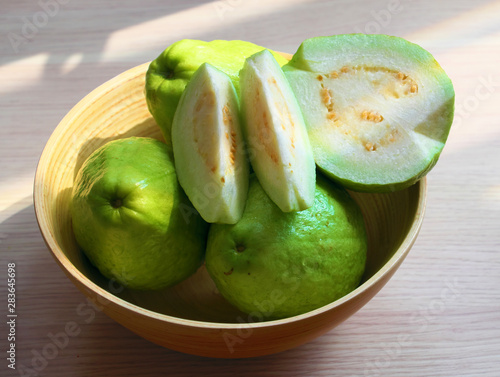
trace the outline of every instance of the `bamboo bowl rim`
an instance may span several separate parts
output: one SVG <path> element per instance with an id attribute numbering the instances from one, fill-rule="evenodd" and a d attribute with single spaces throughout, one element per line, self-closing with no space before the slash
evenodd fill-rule
<path id="1" fill-rule="evenodd" d="M 64 130 L 73 120 L 85 111 L 86 107 L 97 101 L 102 94 L 104 86 L 108 92 L 120 86 L 125 78 L 132 80 L 145 73 L 150 63 L 150 61 L 130 69 L 105 82 L 85 96 L 65 115 L 51 135 L 43 150 L 37 165 L 34 181 L 33 198 L 36 219 L 46 246 L 66 274 L 74 278 L 87 289 L 95 293 L 102 298 L 123 308 L 149 318 L 182 326 L 197 328 L 226 330 L 233 329 L 253 329 L 284 325 L 303 320 L 331 310 L 342 305 L 370 288 L 400 264 L 408 254 L 416 239 L 423 222 L 427 198 L 427 180 L 425 176 L 417 182 L 418 188 L 418 200 L 414 217 L 411 221 L 411 226 L 407 234 L 391 258 L 374 274 L 354 290 L 336 301 L 306 313 L 291 317 L 275 320 L 270 320 L 261 322 L 241 323 L 212 322 L 180 318 L 146 309 L 123 299 L 102 288 L 91 280 L 73 265 L 55 240 L 44 214 L 46 210 L 43 197 L 43 180 L 48 159 Z"/>

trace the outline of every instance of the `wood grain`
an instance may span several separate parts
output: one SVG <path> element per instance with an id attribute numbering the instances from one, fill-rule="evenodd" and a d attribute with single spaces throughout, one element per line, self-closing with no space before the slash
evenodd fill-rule
<path id="1" fill-rule="evenodd" d="M 44 376 L 156 376 L 161 374 L 176 376 L 257 376 L 377 376 L 497 376 L 500 365 L 500 255 L 500 175 L 498 112 L 500 101 L 500 29 L 500 2 L 487 0 L 399 1 L 248 1 L 182 2 L 150 0 L 142 1 L 61 1 L 56 13 L 15 51 L 8 39 L 9 32 L 22 36 L 24 17 L 30 20 L 42 9 L 38 3 L 25 0 L 2 4 L 0 31 L 0 106 L 2 123 L 0 129 L 0 281 L 4 281 L 8 260 L 18 264 L 18 288 L 17 363 L 31 369 L 34 356 L 51 342 L 49 335 L 62 333 L 68 323 L 75 323 L 80 331 L 37 374 Z M 340 326 L 306 345 L 275 355 L 249 360 L 213 360 L 186 355 L 161 348 L 135 335 L 92 307 L 62 272 L 45 247 L 34 217 L 32 194 L 34 172 L 43 147 L 61 119 L 86 93 L 123 71 L 155 58 L 168 44 L 182 38 L 249 40 L 282 51 L 294 51 L 306 37 L 359 31 L 378 32 L 405 37 L 431 51 L 452 79 L 456 90 L 457 117 L 439 162 L 428 176 L 428 200 L 425 220 L 417 242 L 397 273 L 372 301 Z M 7 325 L 0 325 L 0 344 L 6 349 Z M 0 363 L 1 376 L 20 375 Z M 1 284 L 0 297 L 6 297 L 6 285 Z M 389 12 L 389 4 L 398 5 L 396 12 Z"/>

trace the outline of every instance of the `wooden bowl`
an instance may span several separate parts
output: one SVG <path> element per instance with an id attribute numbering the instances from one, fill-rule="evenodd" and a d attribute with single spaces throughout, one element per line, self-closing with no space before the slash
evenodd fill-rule
<path id="1" fill-rule="evenodd" d="M 357 289 L 335 302 L 305 314 L 281 320 L 258 322 L 256 317 L 240 312 L 227 303 L 219 294 L 203 266 L 187 280 L 172 288 L 157 292 L 136 292 L 117 286 L 103 277 L 89 262 L 79 249 L 73 236 L 69 206 L 74 178 L 85 159 L 96 149 L 110 140 L 132 136 L 148 136 L 162 140 L 161 133 L 148 111 L 144 96 L 144 79 L 149 62 L 123 73 L 97 88 L 80 101 L 64 118 L 55 130 L 44 149 L 37 168 L 34 186 L 34 201 L 37 220 L 45 242 L 60 266 L 77 287 L 100 306 L 107 315 L 134 332 L 155 343 L 174 350 L 202 356 L 227 358 L 251 357 L 275 353 L 300 345 L 317 337 L 343 322 L 369 301 L 386 283 L 398 268 L 414 243 L 423 220 L 426 198 L 426 179 L 405 190 L 386 194 L 369 194 L 351 193 L 363 211 L 368 234 L 369 246 L 366 272 L 362 283 Z"/>

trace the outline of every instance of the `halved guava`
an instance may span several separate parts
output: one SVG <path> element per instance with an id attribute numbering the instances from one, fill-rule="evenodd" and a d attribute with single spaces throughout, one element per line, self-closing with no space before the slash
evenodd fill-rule
<path id="1" fill-rule="evenodd" d="M 315 165 L 312 151 L 301 111 L 287 80 L 278 63 L 268 50 L 263 50 L 247 59 L 240 73 L 241 106 L 244 134 L 251 163 L 257 177 L 266 193 L 283 212 L 299 211 L 309 208 L 314 203 L 315 183 Z"/>
<path id="2" fill-rule="evenodd" d="M 302 110 L 317 166 L 330 177 L 351 190 L 370 192 L 386 192 L 402 189 L 411 185 L 428 173 L 437 161 L 447 139 L 453 118 L 455 97 L 452 82 L 430 53 L 419 46 L 402 38 L 380 35 L 351 34 L 312 38 L 303 42 L 289 63 L 283 68 Z"/>
<path id="3" fill-rule="evenodd" d="M 178 181 L 194 206 L 206 222 L 234 224 L 241 218 L 245 206 L 248 188 L 249 166 L 243 143 L 239 117 L 239 110 L 237 94 L 229 76 L 205 62 L 194 74 L 181 97 L 173 119 L 172 128 L 172 144 Z"/>

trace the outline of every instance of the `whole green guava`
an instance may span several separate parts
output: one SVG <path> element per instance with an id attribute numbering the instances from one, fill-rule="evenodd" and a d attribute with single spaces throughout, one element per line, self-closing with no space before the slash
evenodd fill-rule
<path id="1" fill-rule="evenodd" d="M 208 226 L 194 209 L 178 183 L 171 150 L 162 142 L 150 138 L 130 137 L 109 142 L 98 149 L 85 161 L 78 174 L 74 183 L 71 209 L 73 229 L 77 242 L 87 256 L 103 275 L 129 288 L 149 290 L 172 286 L 194 273 L 203 262 Z"/>
<path id="2" fill-rule="evenodd" d="M 362 213 L 356 203 L 344 189 L 318 174 L 314 205 L 304 211 L 284 213 L 269 198 L 254 175 L 251 179 L 246 207 L 242 218 L 236 225 L 212 224 L 209 233 L 206 256 L 206 267 L 221 294 L 233 305 L 256 318 L 275 319 L 298 315 L 330 303 L 349 293 L 358 286 L 364 272 L 367 250 L 367 238 Z"/>

